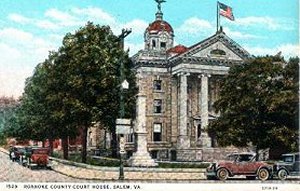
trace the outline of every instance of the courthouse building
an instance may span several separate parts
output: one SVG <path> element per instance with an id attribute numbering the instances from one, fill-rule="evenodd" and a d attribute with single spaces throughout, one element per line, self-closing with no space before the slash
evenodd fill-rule
<path id="1" fill-rule="evenodd" d="M 214 138 L 209 136 L 206 131 L 207 126 L 211 120 L 216 119 L 219 114 L 215 112 L 213 105 L 218 98 L 220 87 L 220 83 L 228 73 L 230 67 L 237 64 L 241 64 L 250 56 L 248 52 L 226 35 L 222 28 L 213 35 L 189 47 L 182 45 L 178 45 L 174 46 L 174 40 L 175 32 L 170 24 L 163 19 L 163 14 L 160 7 L 155 15 L 155 20 L 145 29 L 144 38 L 144 48 L 132 56 L 137 74 L 137 82 L 139 90 L 138 97 L 143 97 L 146 103 L 143 109 L 141 105 L 139 109 L 145 112 L 138 112 L 137 120 L 142 120 L 145 124 L 137 123 L 146 129 L 146 141 L 147 149 L 153 158 L 160 160 L 195 161 L 211 160 L 217 157 L 221 157 L 237 149 L 235 148 L 219 148 Z M 129 138 L 127 148 L 135 149 Z M 134 132 L 138 131 L 138 126 L 136 125 L 133 130 Z"/>

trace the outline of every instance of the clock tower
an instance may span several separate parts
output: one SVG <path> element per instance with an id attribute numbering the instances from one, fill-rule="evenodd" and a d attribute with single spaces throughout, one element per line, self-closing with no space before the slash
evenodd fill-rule
<path id="1" fill-rule="evenodd" d="M 164 53 L 169 49 L 173 47 L 173 43 L 174 33 L 172 26 L 167 22 L 163 20 L 163 13 L 162 13 L 160 4 L 159 2 L 158 10 L 156 14 L 155 15 L 155 21 L 150 24 L 149 25 L 146 29 L 144 34 L 145 50 L 150 51 L 158 52 L 162 52 Z"/>

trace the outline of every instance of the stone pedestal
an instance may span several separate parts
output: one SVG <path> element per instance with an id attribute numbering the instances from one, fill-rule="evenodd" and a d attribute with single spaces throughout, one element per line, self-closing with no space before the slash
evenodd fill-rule
<path id="1" fill-rule="evenodd" d="M 128 161 L 128 164 L 131 166 L 148 167 L 152 166 L 156 166 L 158 165 L 150 156 L 150 155 L 147 150 L 147 133 L 136 132 L 137 148 L 137 150 Z"/>
<path id="2" fill-rule="evenodd" d="M 202 133 L 198 140 L 198 145 L 200 145 L 202 147 L 210 147 L 212 146 L 211 139 L 206 132 L 204 133 Z"/>
<path id="3" fill-rule="evenodd" d="M 141 166 L 146 167 L 153 166 L 157 166 L 157 164 L 151 157 L 148 151 L 147 150 L 147 140 L 146 119 L 146 96 L 142 95 L 138 95 L 137 100 L 137 116 L 136 121 L 135 132 L 136 138 L 135 136 L 136 146 L 136 152 L 132 154 L 134 155 L 128 160 L 128 164 L 132 166 Z"/>

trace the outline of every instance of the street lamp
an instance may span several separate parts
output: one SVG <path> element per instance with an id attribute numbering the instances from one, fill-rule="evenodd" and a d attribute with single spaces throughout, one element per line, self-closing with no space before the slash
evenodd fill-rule
<path id="1" fill-rule="evenodd" d="M 125 114 L 124 103 L 123 94 L 123 90 L 129 88 L 129 84 L 124 77 L 124 66 L 123 61 L 121 58 L 120 69 L 120 108 L 119 119 L 117 119 L 116 125 L 116 131 L 120 136 L 119 144 L 120 148 L 120 161 L 119 176 L 119 180 L 124 180 L 124 170 L 123 159 L 125 152 L 126 154 L 125 147 L 125 141 L 124 134 L 128 134 L 127 129 L 130 129 L 130 120 L 126 119 L 123 119 Z M 121 35 L 119 35 L 119 39 L 121 43 L 121 47 L 123 50 L 124 45 L 124 41 L 125 37 L 129 35 L 131 32 L 131 30 L 123 29 Z"/>

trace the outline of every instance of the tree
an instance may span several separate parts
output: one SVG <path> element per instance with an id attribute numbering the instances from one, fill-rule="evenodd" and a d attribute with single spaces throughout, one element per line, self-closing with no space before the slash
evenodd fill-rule
<path id="1" fill-rule="evenodd" d="M 16 109 L 18 106 L 18 101 L 12 97 L 0 97 L 0 145 L 5 145 L 7 136 L 5 130 L 6 130 L 6 126 L 8 125 L 10 120 L 15 114 Z"/>
<path id="2" fill-rule="evenodd" d="M 133 65 L 131 61 L 128 57 L 128 53 L 123 51 L 120 45 L 120 39 L 114 35 L 108 26 L 93 25 L 90 21 L 85 27 L 81 28 L 73 34 L 69 33 L 64 37 L 63 46 L 59 51 L 61 55 L 65 55 L 68 59 L 62 61 L 57 63 L 57 67 L 64 71 L 63 76 L 64 85 L 63 89 L 68 96 L 65 101 L 70 103 L 71 117 L 74 124 L 82 130 L 82 162 L 86 162 L 86 145 L 87 129 L 91 126 L 93 122 L 100 122 L 106 126 L 111 130 L 113 137 L 113 145 L 114 151 L 116 151 L 115 123 L 120 107 L 119 103 L 120 85 L 120 71 L 121 61 L 124 65 L 124 73 L 130 84 L 130 89 L 126 93 L 125 97 L 126 109 L 126 116 L 132 118 L 135 102 L 134 98 L 136 93 L 135 76 L 132 70 Z"/>
<path id="3" fill-rule="evenodd" d="M 232 145 L 240 147 L 254 145 L 257 153 L 259 149 L 270 148 L 275 148 L 281 145 L 285 151 L 295 151 L 298 144 L 298 119 L 297 113 L 299 104 L 298 99 L 298 67 L 299 59 L 292 59 L 287 64 L 282 57 L 260 57 L 252 59 L 241 65 L 233 66 L 230 70 L 221 87 L 220 96 L 215 105 L 216 110 L 222 115 L 210 124 L 208 128 L 209 133 L 215 136 L 220 146 Z"/>

